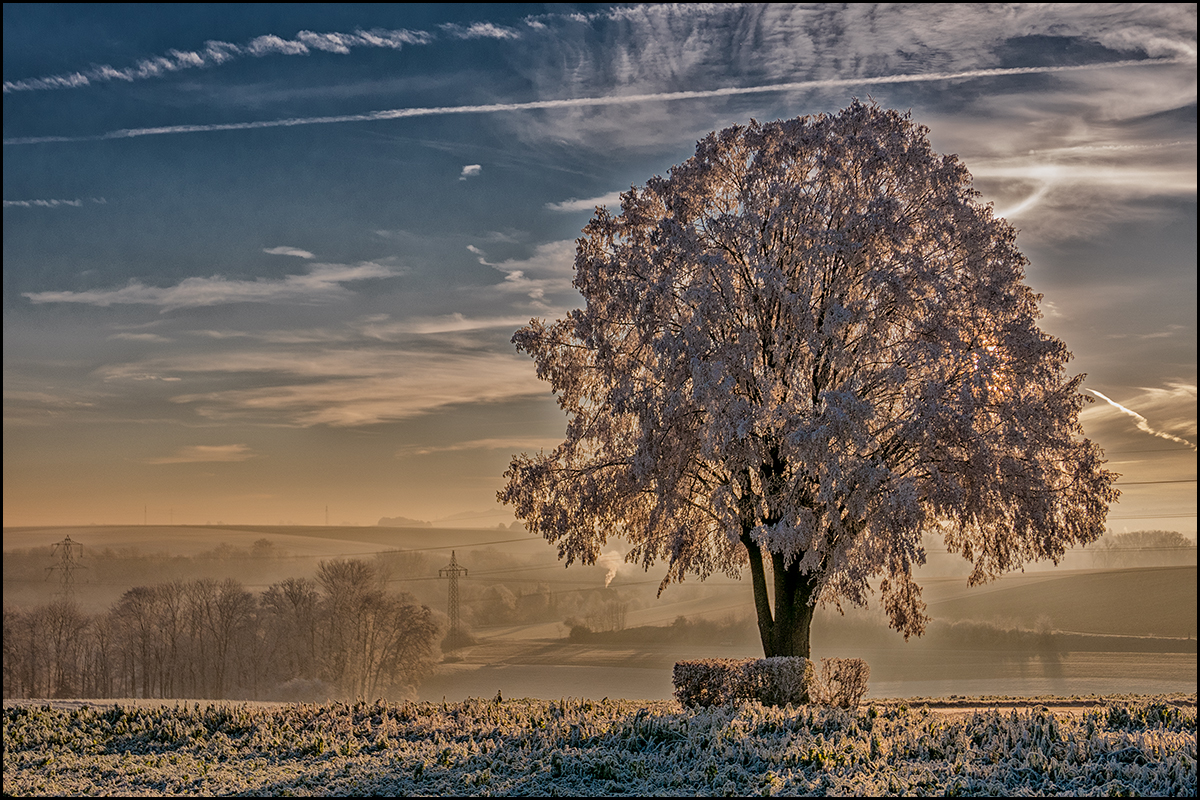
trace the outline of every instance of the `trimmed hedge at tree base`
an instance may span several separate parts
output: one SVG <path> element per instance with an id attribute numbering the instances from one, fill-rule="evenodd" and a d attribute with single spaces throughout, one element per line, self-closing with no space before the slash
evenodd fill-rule
<path id="1" fill-rule="evenodd" d="M 857 705 L 866 693 L 870 667 L 861 659 L 823 659 L 819 678 L 811 660 L 800 657 L 771 657 L 761 659 L 707 659 L 676 662 L 672 673 L 676 699 L 686 707 L 722 705 L 744 701 L 756 701 L 769 706 L 820 704 L 849 708 Z"/>

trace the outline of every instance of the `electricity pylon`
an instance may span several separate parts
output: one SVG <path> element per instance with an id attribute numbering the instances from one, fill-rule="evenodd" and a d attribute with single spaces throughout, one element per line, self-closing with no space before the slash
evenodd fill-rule
<path id="1" fill-rule="evenodd" d="M 59 593 L 66 597 L 72 597 L 74 583 L 72 570 L 87 568 L 83 565 L 76 563 L 77 558 L 82 556 L 82 544 L 72 541 L 68 534 L 62 541 L 53 544 L 53 548 L 59 559 L 59 563 L 46 568 L 48 581 L 49 574 L 55 570 L 60 570 L 60 588 Z"/>
<path id="2" fill-rule="evenodd" d="M 450 621 L 450 629 L 447 639 L 452 643 L 457 643 L 459 636 L 459 602 L 458 581 L 459 575 L 466 576 L 468 571 L 465 567 L 461 567 L 456 561 L 455 552 L 453 550 L 450 564 L 439 570 L 439 577 L 449 578 L 448 610 Z"/>

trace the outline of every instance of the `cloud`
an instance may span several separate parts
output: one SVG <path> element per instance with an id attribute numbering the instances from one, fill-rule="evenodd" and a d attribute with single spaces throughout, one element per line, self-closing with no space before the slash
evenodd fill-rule
<path id="1" fill-rule="evenodd" d="M 286 40 L 274 35 L 265 35 L 256 38 L 248 43 L 244 49 L 251 55 L 260 57 L 271 54 L 296 55 L 307 54 L 310 50 L 302 41 Z M 349 52 L 344 48 L 341 52 Z"/>
<path id="2" fill-rule="evenodd" d="M 1196 12 L 1191 5 L 1034 5 L 959 4 L 952 15 L 926 4 L 632 4 L 585 14 L 544 14 L 525 19 L 544 26 L 529 34 L 538 43 L 516 67 L 542 97 L 639 93 L 705 86 L 762 84 L 789 81 L 840 79 L 870 81 L 879 76 L 932 71 L 963 73 L 1016 65 L 1051 66 L 1056 56 L 1047 57 L 1049 37 L 1069 42 L 1092 59 L 1168 58 L 1194 64 Z M 699 127 L 711 129 L 712 107 L 690 115 L 691 107 L 647 108 L 565 113 L 520 120 L 529 138 L 584 142 L 599 150 L 617 143 L 668 144 Z M 761 114 L 779 113 L 769 106 Z"/>
<path id="3" fill-rule="evenodd" d="M 353 47 L 399 49 L 407 45 L 424 45 L 434 40 L 432 34 L 423 31 L 374 29 L 369 31 L 358 30 L 353 33 L 317 33 L 301 30 L 294 39 L 287 39 L 271 34 L 259 36 L 242 45 L 219 41 L 209 41 L 198 51 L 169 50 L 167 56 L 156 56 L 139 61 L 135 66 L 121 69 L 107 65 L 95 66 L 85 71 L 3 83 L 3 93 L 77 88 L 116 80 L 128 82 L 158 77 L 182 70 L 216 66 L 245 56 L 260 57 L 272 55 L 307 55 L 314 50 L 347 55 Z"/>
<path id="4" fill-rule="evenodd" d="M 574 212 L 585 211 L 592 212 L 598 206 L 605 206 L 616 209 L 620 207 L 620 199 L 621 191 L 615 191 L 598 197 L 580 200 L 573 199 L 557 203 L 547 203 L 544 208 L 556 212 Z"/>
<path id="5" fill-rule="evenodd" d="M 61 425 L 64 417 L 73 417 L 78 421 L 80 412 L 94 412 L 110 398 L 108 393 L 91 393 L 87 396 L 66 396 L 45 391 L 5 388 L 3 395 L 3 406 L 4 422 L 5 426 L 38 427 Z"/>
<path id="6" fill-rule="evenodd" d="M 1026 241 L 1052 242 L 1101 235 L 1114 225 L 1161 222 L 1196 195 L 1196 159 L 1194 122 L 1195 86 L 1194 70 L 1172 68 L 1067 73 L 1048 85 L 1004 87 L 969 98 L 962 107 L 922 112 L 921 121 L 932 128 L 938 150 L 960 154 L 986 200 L 994 201 L 996 213 L 1019 226 Z"/>
<path id="7" fill-rule="evenodd" d="M 72 200 L 60 199 L 9 200 L 4 200 L 2 205 L 6 208 L 11 207 L 20 207 L 29 208 L 38 207 L 53 208 L 61 206 L 76 207 L 82 207 L 84 200 L 76 198 Z M 90 198 L 89 202 L 96 204 L 108 204 L 104 198 Z"/>
<path id="8" fill-rule="evenodd" d="M 465 180 L 469 177 L 472 177 L 481 174 L 482 168 L 480 164 L 474 164 L 472 165 L 467 165 L 463 166 L 459 179 L 460 181 Z"/>
<path id="9" fill-rule="evenodd" d="M 1098 391 L 1088 389 L 1088 391 L 1100 398 L 1119 411 L 1135 419 L 1137 428 L 1142 431 L 1151 435 L 1187 446 L 1197 451 L 1197 445 L 1177 436 L 1152 428 L 1146 418 L 1140 414 L 1111 399 Z M 1190 387 L 1194 404 L 1195 394 L 1195 387 Z"/>
<path id="10" fill-rule="evenodd" d="M 391 277 L 399 273 L 395 270 L 369 261 L 357 265 L 315 264 L 306 275 L 290 275 L 280 279 L 235 280 L 219 276 L 186 278 L 174 287 L 149 287 L 134 279 L 124 288 L 80 291 L 54 291 L 21 293 L 35 303 L 78 303 L 103 307 L 134 304 L 158 306 L 164 312 L 176 309 L 239 303 L 310 303 L 325 302 L 347 296 L 350 292 L 341 284 L 363 280 Z"/>
<path id="11" fill-rule="evenodd" d="M 367 338 L 388 341 L 393 340 L 402 335 L 432 335 L 448 333 L 458 333 L 491 329 L 516 329 L 529 323 L 529 316 L 516 316 L 469 318 L 460 313 L 453 313 L 436 317 L 419 317 L 402 320 L 390 320 L 386 317 L 368 319 L 361 323 L 358 328 L 361 334 Z"/>
<path id="12" fill-rule="evenodd" d="M 1040 184 L 1030 195 L 1022 199 L 1014 205 L 1008 206 L 1002 209 L 995 209 L 994 213 L 996 217 L 1000 217 L 1011 221 L 1031 210 L 1049 193 L 1052 185 L 1048 182 Z"/>
<path id="13" fill-rule="evenodd" d="M 1182 158 L 1176 163 L 1154 164 L 1137 158 L 1137 153 L 1125 151 L 1120 154 L 1126 157 L 1118 162 L 1098 156 L 1089 160 L 1054 160 L 1054 155 L 1030 155 L 1001 160 L 974 160 L 968 165 L 974 180 L 999 185 L 1000 190 L 1018 188 L 1029 194 L 995 208 L 995 215 L 1016 223 L 1027 233 L 1036 231 L 1041 239 L 1059 239 L 1083 236 L 1105 222 L 1126 218 L 1131 201 L 1154 197 L 1184 198 L 1196 195 L 1195 164 L 1181 151 Z"/>
<path id="14" fill-rule="evenodd" d="M 1040 301 L 1039 306 L 1044 315 L 1051 318 L 1063 318 L 1064 314 L 1056 303 L 1043 299 Z"/>
<path id="15" fill-rule="evenodd" d="M 610 76 L 618 66 L 630 82 L 659 82 L 717 65 L 754 70 L 773 76 L 855 71 L 862 73 L 894 71 L 916 64 L 939 64 L 949 69 L 967 69 L 996 64 L 998 54 L 1013 42 L 1040 36 L 1054 36 L 1098 44 L 1117 53 L 1195 60 L 1196 11 L 1190 6 L 1009 5 L 972 4 L 956 6 L 954 15 L 924 4 L 633 4 L 586 14 L 550 14 L 527 17 L 566 31 L 568 21 L 594 26 L 609 36 L 598 37 L 595 51 L 572 41 L 578 66 L 572 77 Z M 543 53 L 548 60 L 560 57 L 561 52 L 548 48 Z M 613 49 L 614 39 L 624 46 Z"/>
<path id="16" fill-rule="evenodd" d="M 375 313 L 332 329 L 300 325 L 294 330 L 233 331 L 187 330 L 211 342 L 202 348 L 156 349 L 129 361 L 100 366 L 91 375 L 111 390 L 141 391 L 147 380 L 157 387 L 182 386 L 169 399 L 177 408 L 211 421 L 233 421 L 284 427 L 354 427 L 407 419 L 458 405 L 486 404 L 551 395 L 528 360 L 506 343 L 513 330 L 528 323 L 528 316 L 474 318 L 460 314 L 397 319 Z"/>
<path id="17" fill-rule="evenodd" d="M 123 332 L 108 336 L 108 340 L 117 340 L 158 343 L 170 343 L 172 340 L 157 334 L 149 333 L 133 333 Z"/>
<path id="18" fill-rule="evenodd" d="M 146 463 L 155 464 L 230 462 L 242 462 L 255 457 L 246 444 L 231 444 L 229 445 L 196 445 L 181 447 L 173 455 L 164 457 L 148 459 Z"/>
<path id="19" fill-rule="evenodd" d="M 212 378 L 254 372 L 271 374 L 273 385 L 180 395 L 171 399 L 178 404 L 194 406 L 201 416 L 215 420 L 246 419 L 302 427 L 322 426 L 353 427 L 411 418 L 453 405 L 489 403 L 546 395 L 547 389 L 523 357 L 492 352 L 436 352 L 390 349 L 337 349 L 285 353 L 265 351 L 194 357 L 110 369 L 110 373 L 154 366 L 179 372 L 206 373 Z"/>
<path id="20" fill-rule="evenodd" d="M 479 439 L 437 446 L 410 446 L 402 448 L 396 452 L 396 457 L 400 458 L 446 452 L 456 452 L 474 450 L 495 450 L 508 451 L 513 453 L 543 450 L 549 451 L 559 446 L 563 442 L 563 437 L 506 437 Z"/>
<path id="21" fill-rule="evenodd" d="M 124 129 L 91 136 L 72 137 L 60 136 L 20 137 L 3 140 L 5 145 L 19 145 L 111 140 L 144 136 L 259 129 L 308 125 L 403 119 L 415 117 L 460 114 L 482 114 L 536 110 L 565 109 L 652 103 L 838 88 L 926 82 L 938 82 L 976 78 L 1059 73 L 1087 70 L 1107 70 L 1179 63 L 1172 59 L 1145 59 L 1075 65 L 985 69 L 954 72 L 930 72 L 786 82 L 751 86 L 698 90 L 629 94 L 511 103 L 388 109 L 360 114 L 314 117 L 303 117 L 235 123 L 203 124 Z"/>
<path id="22" fill-rule="evenodd" d="M 574 291 L 573 286 L 576 243 L 572 240 L 562 240 L 539 245 L 532 256 L 526 259 L 509 259 L 498 263 L 488 262 L 485 252 L 472 245 L 468 245 L 467 249 L 478 256 L 478 262 L 505 274 L 504 283 L 497 287 L 503 292 L 514 292 L 526 295 L 542 310 L 550 311 L 547 294 L 558 294 L 561 300 Z"/>
<path id="23" fill-rule="evenodd" d="M 106 381 L 115 380 L 122 380 L 140 382 L 180 382 L 182 379 L 176 376 L 165 376 L 147 372 L 140 372 L 133 369 L 125 369 L 121 370 L 116 370 L 103 379 Z"/>
<path id="24" fill-rule="evenodd" d="M 279 246 L 271 248 L 264 248 L 262 251 L 269 254 L 293 256 L 305 259 L 311 259 L 315 257 L 313 253 L 302 249 L 288 246 Z"/>
<path id="25" fill-rule="evenodd" d="M 530 321 L 527 315 L 473 317 L 462 313 L 397 319 L 373 313 L 332 329 L 298 323 L 294 330 L 181 330 L 205 340 L 204 345 L 148 351 L 134 359 L 100 366 L 91 375 L 110 391 L 128 391 L 131 397 L 145 395 L 142 386 L 179 387 L 168 399 L 180 410 L 207 420 L 306 428 L 315 426 L 352 427 L 409 419 L 453 406 L 497 403 L 520 399 L 551 397 L 547 385 L 538 379 L 531 363 L 507 343 L 512 331 Z M 513 441 L 480 442 L 476 446 L 508 447 Z M 541 444 L 527 440 L 517 448 Z"/>
<path id="26" fill-rule="evenodd" d="M 7 200 L 3 201 L 4 207 L 56 207 L 62 205 L 77 207 L 82 206 L 82 201 L 78 199 L 72 200 L 64 200 L 53 199 L 49 200 L 39 200 L 23 201 L 17 200 L 11 201 Z"/>
<path id="27" fill-rule="evenodd" d="M 520 39 L 520 33 L 513 29 L 485 22 L 477 22 L 467 26 L 451 23 L 445 23 L 438 26 L 453 38 L 465 40 L 487 38 L 504 40 L 505 39 Z"/>
<path id="28" fill-rule="evenodd" d="M 999 178 L 1007 180 L 1026 181 L 1040 184 L 1034 196 L 1043 196 L 1049 187 L 1098 186 L 1125 194 L 1140 196 L 1187 196 L 1196 194 L 1195 176 L 1167 168 L 1151 169 L 1132 165 L 1108 166 L 1098 163 L 1080 164 L 1046 163 L 1029 160 L 1024 163 L 1001 165 L 991 162 L 976 162 L 971 170 L 972 176 L 978 178 Z M 1031 202 L 1026 198 L 1021 205 Z"/>

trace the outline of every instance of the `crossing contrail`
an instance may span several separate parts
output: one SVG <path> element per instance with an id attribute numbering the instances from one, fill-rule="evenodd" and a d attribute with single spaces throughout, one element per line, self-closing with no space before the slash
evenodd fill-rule
<path id="1" fill-rule="evenodd" d="M 730 87 L 707 90 L 667 92 L 476 105 L 422 107 L 387 109 L 358 114 L 312 117 L 301 117 L 233 123 L 201 124 L 122 129 L 91 136 L 61 136 L 25 137 L 5 139 L 3 145 L 19 145 L 97 141 L 145 136 L 288 127 L 307 125 L 373 121 L 456 114 L 481 114 L 672 101 L 843 87 L 971 79 L 975 78 L 1067 72 L 1180 63 L 1181 59 L 1168 58 L 1119 61 L 1084 65 L 982 69 L 955 72 L 923 73 L 786 82 L 747 87 Z"/>
<path id="2" fill-rule="evenodd" d="M 1196 445 L 1184 439 L 1165 432 L 1153 430 L 1145 417 L 1118 403 L 1101 393 L 1091 389 L 1087 390 L 1093 394 L 1102 399 L 1118 410 L 1134 418 L 1137 422 L 1137 428 L 1154 436 L 1172 441 L 1191 447 L 1194 451 L 1198 449 Z"/>

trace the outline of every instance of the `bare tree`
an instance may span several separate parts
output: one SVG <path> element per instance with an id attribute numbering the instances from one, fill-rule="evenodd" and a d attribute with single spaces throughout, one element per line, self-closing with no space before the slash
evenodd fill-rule
<path id="1" fill-rule="evenodd" d="M 155 678 L 159 671 L 155 667 L 157 651 L 161 641 L 157 625 L 159 595 L 153 587 L 139 586 L 126 591 L 114 608 L 114 616 L 120 626 L 124 667 L 124 682 L 132 696 L 154 697 Z"/>
<path id="2" fill-rule="evenodd" d="M 26 610 L 5 609 L 3 637 L 5 696 L 18 697 L 43 697 L 49 694 L 49 672 L 46 666 L 46 652 L 41 633 L 45 620 L 45 606 Z"/>
<path id="3" fill-rule="evenodd" d="M 323 670 L 332 683 L 353 694 L 358 694 L 363 668 L 363 650 L 366 646 L 372 620 L 369 610 L 379 592 L 376 571 L 372 565 L 360 560 L 336 560 L 319 562 L 317 581 L 325 592 L 323 615 Z"/>
<path id="4" fill-rule="evenodd" d="M 370 660 L 368 679 L 365 683 L 363 696 L 375 697 L 384 692 L 406 691 L 420 682 L 433 668 L 438 656 L 437 647 L 443 631 L 430 608 L 419 603 L 408 593 L 397 593 L 383 597 L 379 607 L 381 636 Z"/>
<path id="5" fill-rule="evenodd" d="M 175 581 L 168 583 L 160 584 L 154 587 L 158 602 L 157 607 L 158 616 L 156 628 L 160 634 L 156 646 L 156 662 L 160 695 L 164 697 L 175 697 L 177 689 L 176 683 L 179 677 L 184 633 L 185 588 L 182 582 Z"/>
<path id="6" fill-rule="evenodd" d="M 118 657 L 117 642 L 117 625 L 110 611 L 94 615 L 89 632 L 91 637 L 84 681 L 86 696 L 104 698 L 113 696 L 117 677 L 114 660 Z"/>
<path id="7" fill-rule="evenodd" d="M 950 550 L 973 562 L 970 585 L 984 582 L 1034 559 L 1060 559 L 1068 547 L 1097 540 L 1116 492 L 1097 446 L 1081 436 L 1082 376 L 1067 377 L 1068 350 L 1037 326 L 1039 297 L 1023 283 L 1026 260 L 1015 246 L 1015 230 L 980 200 L 957 157 L 935 155 L 923 129 L 903 114 L 856 102 L 838 114 L 729 128 L 705 137 L 690 160 L 622 195 L 619 216 L 600 207 L 578 241 L 575 283 L 587 306 L 550 325 L 535 319 L 512 340 L 532 356 L 569 418 L 565 441 L 552 452 L 514 457 L 499 496 L 532 531 L 557 544 L 561 558 L 593 564 L 613 532 L 630 539 L 629 562 L 668 564 L 659 590 L 687 575 L 738 574 L 748 564 L 764 653 L 807 656 L 814 603 L 866 605 L 875 579 L 891 624 L 906 636 L 923 632 L 928 618 L 912 570 L 924 561 L 921 533 L 936 530 Z"/>
<path id="8" fill-rule="evenodd" d="M 274 677 L 277 682 L 285 682 L 294 678 L 313 679 L 317 677 L 319 595 L 316 582 L 305 578 L 290 578 L 271 586 L 263 593 L 262 600 L 264 636 L 267 642 L 267 650 L 276 668 Z"/>
<path id="9" fill-rule="evenodd" d="M 188 582 L 184 587 L 185 609 L 184 620 L 186 632 L 188 656 L 183 674 L 185 696 L 200 697 L 214 697 L 212 645 L 212 619 L 214 615 L 218 585 L 214 579 L 204 578 Z"/>
<path id="10" fill-rule="evenodd" d="M 253 624 L 256 601 L 253 595 L 246 591 L 241 583 L 233 579 L 222 580 L 207 619 L 211 634 L 214 693 L 207 696 L 219 698 L 225 697 L 229 687 L 228 674 L 235 655 L 235 647 L 244 637 Z"/>
<path id="11" fill-rule="evenodd" d="M 72 598 L 60 598 L 45 606 L 44 624 L 42 635 L 46 641 L 47 663 L 49 675 L 50 697 L 70 697 L 79 695 L 80 681 L 86 657 L 87 633 L 90 621 Z"/>
<path id="12" fill-rule="evenodd" d="M 26 610 L 3 609 L 3 676 L 5 697 L 124 696 L 222 698 L 233 696 L 258 698 L 261 687 L 294 679 L 326 681 L 348 695 L 404 694 L 430 671 L 435 661 L 440 625 L 432 611 L 407 594 L 383 591 L 375 568 L 363 561 L 338 561 L 321 564 L 320 584 L 308 579 L 289 579 L 268 588 L 260 602 L 237 581 L 196 580 L 130 588 L 109 611 L 89 618 L 70 598 Z"/>
<path id="13" fill-rule="evenodd" d="M 427 670 L 433 656 L 438 628 L 430 608 L 418 605 L 410 595 L 385 592 L 381 587 L 380 577 L 374 565 L 360 560 L 335 560 L 318 564 L 317 581 L 324 591 L 322 621 L 323 675 L 347 695 L 373 698 L 381 691 L 416 682 Z"/>

